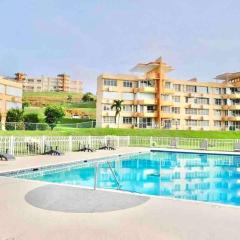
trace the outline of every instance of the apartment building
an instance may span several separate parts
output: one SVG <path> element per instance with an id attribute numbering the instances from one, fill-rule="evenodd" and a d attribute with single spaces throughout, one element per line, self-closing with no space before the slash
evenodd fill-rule
<path id="1" fill-rule="evenodd" d="M 56 76 L 58 77 L 49 77 L 45 76 L 37 77 L 30 77 L 23 73 L 16 73 L 15 75 L 15 79 L 22 82 L 23 84 L 23 91 L 28 92 L 48 92 L 52 91 L 59 92 L 65 92 L 82 93 L 83 89 L 83 85 L 82 81 L 76 80 L 72 80 L 70 76 L 66 74 L 60 74 Z"/>
<path id="2" fill-rule="evenodd" d="M 139 128 L 160 128 L 171 129 L 194 130 L 229 130 L 240 129 L 240 72 L 232 73 L 225 73 L 217 76 L 213 82 L 200 82 L 196 79 L 184 80 L 179 80 L 170 78 L 166 75 L 173 69 L 160 58 L 154 61 L 137 65 L 131 70 L 142 73 L 139 75 L 103 74 L 98 77 L 97 84 L 97 126 L 102 127 Z M 115 110 L 110 108 L 114 100 L 119 100 L 123 100 L 121 113 L 119 117 L 115 118 Z"/>
<path id="3" fill-rule="evenodd" d="M 22 83 L 18 82 L 14 80 L 8 80 L 1 76 L 0 77 L 0 109 L 1 119 L 1 123 L 5 123 L 6 119 L 6 114 L 9 109 L 16 108 L 22 108 Z"/>

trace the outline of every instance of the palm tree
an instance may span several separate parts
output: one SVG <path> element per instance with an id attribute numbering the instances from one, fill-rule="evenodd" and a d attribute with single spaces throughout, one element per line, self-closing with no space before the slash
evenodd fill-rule
<path id="1" fill-rule="evenodd" d="M 119 128 L 120 113 L 121 113 L 123 100 L 114 100 L 114 102 L 111 107 L 111 109 L 115 108 L 115 121 L 117 124 L 117 116 L 118 118 L 118 126 Z"/>

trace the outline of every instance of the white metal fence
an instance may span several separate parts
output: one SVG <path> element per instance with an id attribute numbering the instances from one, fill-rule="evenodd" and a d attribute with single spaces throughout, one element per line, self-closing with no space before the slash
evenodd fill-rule
<path id="1" fill-rule="evenodd" d="M 199 150 L 203 141 L 208 142 L 207 150 L 226 151 L 234 151 L 237 145 L 240 145 L 240 140 L 236 139 L 214 139 L 186 138 L 178 138 L 156 137 L 123 136 L 0 136 L 0 152 L 4 153 L 8 151 L 10 153 L 17 156 L 26 155 L 35 155 L 44 153 L 44 150 L 51 147 L 54 149 L 56 148 L 63 152 L 68 152 L 77 151 L 84 146 L 97 149 L 101 146 L 109 144 L 113 145 L 116 147 L 156 147 L 173 148 L 172 143 L 173 139 L 176 142 L 177 148 L 184 149 L 192 149 Z"/>

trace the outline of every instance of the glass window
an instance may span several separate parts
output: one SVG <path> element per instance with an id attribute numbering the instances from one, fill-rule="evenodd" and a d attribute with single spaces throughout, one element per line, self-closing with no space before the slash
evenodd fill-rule
<path id="1" fill-rule="evenodd" d="M 217 127 L 221 127 L 221 121 L 214 121 L 214 126 Z"/>
<path id="2" fill-rule="evenodd" d="M 214 116 L 221 116 L 221 110 L 214 110 Z"/>
<path id="3" fill-rule="evenodd" d="M 196 92 L 196 86 L 186 85 L 186 92 L 192 93 Z"/>
<path id="4" fill-rule="evenodd" d="M 180 114 L 180 108 L 178 107 L 172 107 L 172 113 L 176 114 Z"/>
<path id="5" fill-rule="evenodd" d="M 123 105 L 123 111 L 128 112 L 132 112 L 133 106 L 131 105 Z"/>
<path id="6" fill-rule="evenodd" d="M 199 115 L 209 115 L 209 110 L 207 109 L 199 109 L 198 112 Z"/>
<path id="7" fill-rule="evenodd" d="M 22 104 L 21 103 L 11 102 L 7 101 L 7 102 L 6 106 L 7 110 L 12 109 L 21 109 L 22 108 Z"/>
<path id="8" fill-rule="evenodd" d="M 123 86 L 126 87 L 132 88 L 133 86 L 133 85 L 132 81 L 123 81 Z"/>
<path id="9" fill-rule="evenodd" d="M 197 115 L 197 109 L 193 108 L 186 108 L 185 110 L 185 114 Z"/>
<path id="10" fill-rule="evenodd" d="M 6 93 L 9 95 L 18 97 L 22 97 L 22 89 L 14 87 L 7 86 L 6 89 Z"/>
<path id="11" fill-rule="evenodd" d="M 122 99 L 125 100 L 134 100 L 134 94 L 132 93 L 122 93 Z"/>
<path id="12" fill-rule="evenodd" d="M 215 104 L 217 105 L 221 105 L 222 103 L 222 99 L 215 99 Z"/>
<path id="13" fill-rule="evenodd" d="M 173 102 L 177 103 L 180 102 L 180 96 L 172 96 L 172 98 Z"/>
<path id="14" fill-rule="evenodd" d="M 201 86 L 197 86 L 197 92 L 200 93 L 208 93 L 208 87 Z"/>
<path id="15" fill-rule="evenodd" d="M 132 124 L 132 117 L 123 117 L 123 124 Z"/>
<path id="16" fill-rule="evenodd" d="M 166 113 L 171 113 L 171 108 L 168 106 L 163 106 L 162 105 L 161 110 Z"/>
<path id="17" fill-rule="evenodd" d="M 170 89 L 171 85 L 171 83 L 169 82 L 165 82 L 165 87 L 166 89 Z"/>
<path id="18" fill-rule="evenodd" d="M 181 90 L 181 85 L 179 84 L 173 84 L 173 88 L 175 91 L 180 92 Z"/>
<path id="19" fill-rule="evenodd" d="M 103 118 L 103 122 L 106 123 L 115 123 L 115 117 L 113 116 L 106 116 L 104 117 Z"/>
<path id="20" fill-rule="evenodd" d="M 104 85 L 107 86 L 117 86 L 117 80 L 105 79 L 104 81 Z"/>

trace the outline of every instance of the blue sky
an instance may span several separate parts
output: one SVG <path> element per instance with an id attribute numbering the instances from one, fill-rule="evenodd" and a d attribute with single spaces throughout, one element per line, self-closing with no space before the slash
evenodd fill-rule
<path id="1" fill-rule="evenodd" d="M 240 16 L 239 12 L 240 6 L 240 0 L 203 0 L 199 1 L 189 0 L 58 0 L 0 0 L 0 75 L 12 75 L 19 70 L 37 76 L 42 74 L 54 76 L 61 72 L 66 72 L 76 79 L 84 80 L 85 90 L 96 91 L 96 76 L 103 72 L 126 73 L 138 62 L 146 62 L 161 56 L 176 69 L 169 76 L 181 79 L 188 79 L 195 77 L 203 81 L 210 81 L 215 75 L 225 72 L 240 71 Z"/>

